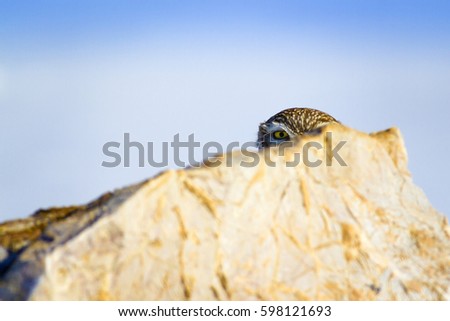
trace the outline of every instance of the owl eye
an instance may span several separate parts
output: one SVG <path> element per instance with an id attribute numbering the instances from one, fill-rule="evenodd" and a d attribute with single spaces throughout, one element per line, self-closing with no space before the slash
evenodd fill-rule
<path id="1" fill-rule="evenodd" d="M 273 133 L 273 137 L 276 139 L 283 139 L 287 137 L 288 137 L 288 136 L 287 132 L 283 131 L 277 131 Z"/>

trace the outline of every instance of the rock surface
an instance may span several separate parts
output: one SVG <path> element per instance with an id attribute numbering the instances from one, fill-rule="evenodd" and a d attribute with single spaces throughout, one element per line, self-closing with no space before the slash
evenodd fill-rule
<path id="1" fill-rule="evenodd" d="M 276 167 L 261 162 L 253 167 L 240 166 L 239 162 L 261 154 L 244 155 L 240 151 L 217 158 L 223 164 L 213 167 L 213 161 L 199 169 L 168 171 L 148 181 L 105 195 L 93 203 L 84 206 L 40 211 L 27 221 L 7 222 L 0 227 L 0 299 L 63 300 L 445 300 L 450 298 L 450 231 L 446 217 L 434 210 L 421 190 L 414 185 L 407 168 L 407 156 L 400 133 L 395 129 L 369 135 L 338 125 L 330 125 L 317 136 L 305 136 L 281 158 L 278 148 L 271 148 L 266 155 L 275 161 Z M 310 142 L 321 142 L 324 149 L 310 149 L 309 160 L 324 160 L 320 166 L 312 167 L 302 163 L 292 167 L 285 165 Z M 338 153 L 348 166 L 342 166 L 327 152 L 341 141 L 347 141 Z M 332 166 L 326 166 L 326 161 L 332 161 Z M 332 140 L 325 132 L 332 132 Z"/>

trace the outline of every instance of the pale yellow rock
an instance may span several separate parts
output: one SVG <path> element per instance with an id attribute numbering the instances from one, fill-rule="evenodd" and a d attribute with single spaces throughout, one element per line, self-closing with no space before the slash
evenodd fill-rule
<path id="1" fill-rule="evenodd" d="M 249 159 L 238 151 L 219 160 L 233 160 L 233 167 L 224 166 L 165 172 L 144 184 L 113 211 L 104 215 L 67 241 L 46 252 L 36 286 L 29 291 L 28 298 L 35 300 L 442 300 L 449 299 L 450 271 L 450 241 L 448 224 L 444 216 L 433 209 L 423 192 L 414 184 L 407 168 L 407 157 L 401 135 L 397 129 L 369 135 L 338 125 L 331 125 L 320 135 L 305 137 L 283 157 L 277 156 L 277 148 L 271 148 L 270 153 L 277 166 L 270 167 L 263 163 L 249 168 L 240 166 L 239 161 Z M 331 166 L 308 167 L 302 164 L 287 168 L 286 163 L 311 140 L 335 146 L 339 141 L 346 141 L 339 154 L 348 166 L 341 166 L 334 160 Z M 310 159 L 330 159 L 323 150 L 311 150 Z M 325 131 L 332 133 L 332 143 L 326 137 Z"/>
<path id="2" fill-rule="evenodd" d="M 4 260 L 7 256 L 8 254 L 6 250 L 7 249 L 5 249 L 2 247 L 0 247 L 0 261 Z"/>

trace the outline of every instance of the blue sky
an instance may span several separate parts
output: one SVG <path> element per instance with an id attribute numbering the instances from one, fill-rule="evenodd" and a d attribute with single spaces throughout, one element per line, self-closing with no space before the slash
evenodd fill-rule
<path id="1" fill-rule="evenodd" d="M 108 1 L 0 1 L 0 138 L 0 220 L 26 216 L 38 208 L 87 202 L 106 191 L 136 182 L 156 174 L 161 169 L 132 167 L 108 169 L 101 167 L 103 143 L 113 140 L 120 141 L 126 131 L 134 140 L 159 142 L 168 141 L 178 132 L 185 136 L 193 132 L 201 142 L 214 140 L 224 144 L 234 141 L 244 142 L 255 139 L 258 123 L 282 109 L 293 106 L 308 106 L 326 111 L 351 127 L 368 132 L 399 126 L 405 138 L 414 180 L 425 192 L 434 206 L 446 214 L 450 213 L 446 183 L 450 178 L 446 163 L 449 157 L 447 124 L 450 117 L 450 5 L 445 1 Z"/>

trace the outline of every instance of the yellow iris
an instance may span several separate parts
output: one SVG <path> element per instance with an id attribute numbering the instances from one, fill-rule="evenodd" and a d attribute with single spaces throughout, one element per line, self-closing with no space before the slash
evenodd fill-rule
<path id="1" fill-rule="evenodd" d="M 283 139 L 288 137 L 288 136 L 287 132 L 283 131 L 277 131 L 273 133 L 273 137 L 276 139 Z"/>

